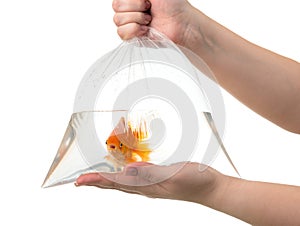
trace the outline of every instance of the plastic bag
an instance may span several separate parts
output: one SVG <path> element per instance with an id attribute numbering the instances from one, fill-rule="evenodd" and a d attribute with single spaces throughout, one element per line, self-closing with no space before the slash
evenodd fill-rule
<path id="1" fill-rule="evenodd" d="M 186 49 L 177 46 L 166 37 L 153 29 L 151 29 L 145 37 L 137 37 L 123 43 L 118 47 L 95 62 L 86 73 L 78 88 L 74 105 L 74 111 L 58 151 L 42 186 L 47 187 L 74 182 L 79 175 L 90 172 L 119 172 L 129 163 L 143 161 L 161 165 L 169 165 L 173 163 L 188 161 L 197 161 L 202 163 L 200 170 L 204 170 L 215 159 L 220 145 L 231 164 L 237 172 L 225 149 L 212 117 L 212 113 L 218 116 L 219 127 L 224 130 L 225 120 L 223 103 L 219 88 L 212 73 L 203 61 Z"/>

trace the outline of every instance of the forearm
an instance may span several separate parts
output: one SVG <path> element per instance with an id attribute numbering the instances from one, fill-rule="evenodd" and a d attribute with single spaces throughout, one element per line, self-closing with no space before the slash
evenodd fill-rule
<path id="1" fill-rule="evenodd" d="M 270 225 L 274 226 L 285 225 L 300 225 L 300 187 L 268 183 L 260 182 L 248 181 L 227 176 L 223 176 L 221 183 L 217 184 L 215 189 L 202 204 L 240 219 L 253 225 Z"/>
<path id="2" fill-rule="evenodd" d="M 245 40 L 209 18 L 194 8 L 190 15 L 191 21 L 186 33 L 186 42 L 181 44 L 194 51 L 199 56 L 204 59 L 214 73 L 220 85 L 246 105 L 264 117 L 282 127 L 293 132 L 300 133 L 300 64 L 294 61 L 257 46 Z"/>

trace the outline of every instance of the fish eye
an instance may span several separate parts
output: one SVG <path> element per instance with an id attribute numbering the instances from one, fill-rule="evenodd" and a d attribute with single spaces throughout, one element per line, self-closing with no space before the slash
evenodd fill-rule
<path id="1" fill-rule="evenodd" d="M 122 142 L 121 144 L 120 142 L 120 149 L 123 145 Z"/>
<path id="2" fill-rule="evenodd" d="M 107 146 L 108 141 L 107 143 L 107 139 L 105 143 Z"/>

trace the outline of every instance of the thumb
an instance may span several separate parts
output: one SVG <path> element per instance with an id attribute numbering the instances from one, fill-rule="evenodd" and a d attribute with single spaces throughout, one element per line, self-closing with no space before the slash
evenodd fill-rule
<path id="1" fill-rule="evenodd" d="M 154 166 L 154 164 L 146 162 L 133 162 L 135 163 L 128 164 L 124 169 L 125 175 L 130 176 L 137 176 L 139 173 L 139 176 L 141 176 L 141 172 L 142 170 L 137 168 L 148 166 Z M 140 170 L 140 174 L 139 172 Z"/>
<path id="2" fill-rule="evenodd" d="M 138 162 L 128 165 L 124 170 L 125 175 L 128 176 L 134 177 L 135 178 L 131 181 L 134 181 L 136 186 L 143 186 L 155 184 L 160 183 L 174 176 L 185 164 L 182 163 L 178 164 L 173 164 L 169 166 L 163 166 L 151 164 L 151 163 Z"/>

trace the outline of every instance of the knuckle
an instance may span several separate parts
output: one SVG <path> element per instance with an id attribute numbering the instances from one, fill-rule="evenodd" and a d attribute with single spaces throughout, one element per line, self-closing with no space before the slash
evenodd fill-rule
<path id="1" fill-rule="evenodd" d="M 121 190 L 122 189 L 121 184 L 120 184 L 116 182 L 112 182 L 112 188 L 117 190 Z"/>
<path id="2" fill-rule="evenodd" d="M 120 179 L 120 175 L 119 174 L 115 174 L 111 181 L 112 185 L 113 188 L 116 189 L 121 189 Z"/>
<path id="3" fill-rule="evenodd" d="M 113 20 L 114 22 L 117 26 L 120 25 L 120 19 L 118 14 L 116 14 L 113 16 Z"/>
<path id="4" fill-rule="evenodd" d="M 117 32 L 120 37 L 124 40 L 127 40 L 133 37 L 138 33 L 138 29 L 139 25 L 135 23 L 132 23 L 128 24 L 118 27 Z"/>
<path id="5" fill-rule="evenodd" d="M 113 10 L 116 12 L 118 12 L 120 9 L 121 4 L 120 0 L 113 0 L 112 5 Z"/>
<path id="6" fill-rule="evenodd" d="M 153 182 L 154 179 L 152 174 L 146 167 L 142 167 L 139 172 L 141 178 L 145 180 L 149 183 L 149 182 Z"/>
<path id="7" fill-rule="evenodd" d="M 123 39 L 125 38 L 124 35 L 123 29 L 119 28 L 117 30 L 118 35 Z"/>
<path id="8" fill-rule="evenodd" d="M 141 24 L 143 24 L 144 23 L 146 19 L 144 13 L 141 12 L 136 15 L 136 20 Z"/>
<path id="9" fill-rule="evenodd" d="M 147 2 L 149 1 L 145 0 L 142 0 L 138 1 L 138 6 L 141 11 L 145 11 L 143 10 L 147 9 Z"/>
<path id="10" fill-rule="evenodd" d="M 112 7 L 115 12 L 126 11 L 142 11 L 140 12 L 147 10 L 149 7 L 149 1 L 143 0 L 113 0 L 112 5 Z"/>

